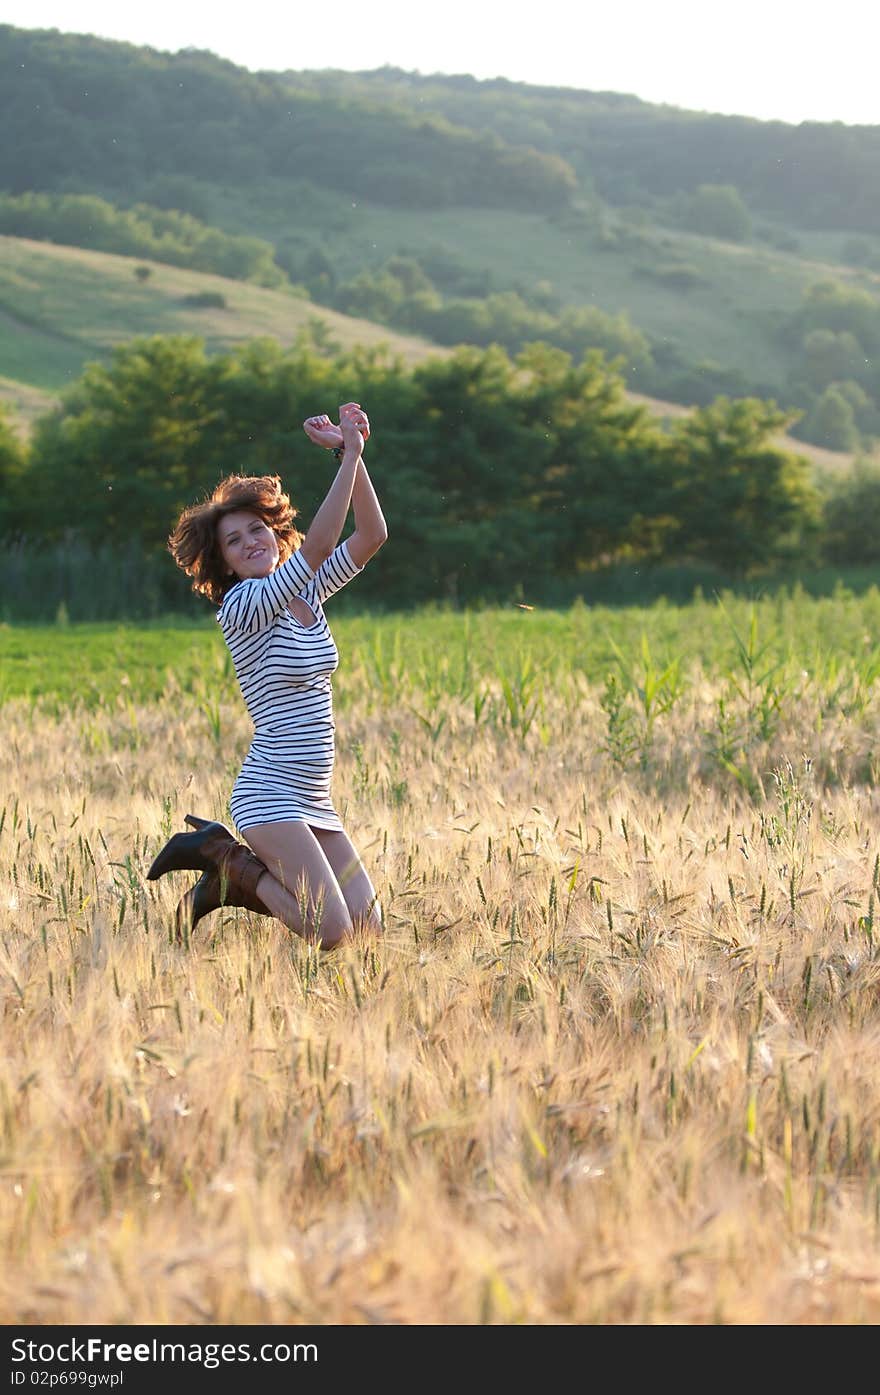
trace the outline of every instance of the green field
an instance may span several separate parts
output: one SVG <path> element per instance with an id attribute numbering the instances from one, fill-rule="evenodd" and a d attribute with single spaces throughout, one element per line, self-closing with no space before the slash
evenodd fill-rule
<path id="1" fill-rule="evenodd" d="M 875 586 L 858 598 L 841 587 L 836 595 L 815 600 L 796 590 L 753 601 L 729 594 L 679 607 L 662 600 L 649 607 L 590 607 L 577 603 L 566 610 L 495 608 L 461 612 L 450 609 L 431 609 L 404 615 L 330 615 L 343 663 L 335 681 L 342 700 L 352 675 L 374 687 L 381 701 L 414 690 L 472 700 L 485 682 L 523 679 L 536 695 L 575 674 L 593 685 L 624 663 L 636 678 L 646 665 L 642 639 L 647 639 L 650 662 L 658 671 L 677 664 L 684 685 L 706 676 L 714 679 L 742 669 L 741 644 L 756 654 L 755 680 L 772 670 L 775 680 L 837 681 L 844 670 L 869 677 L 878 661 L 877 638 L 880 633 L 880 591 Z M 185 692 L 234 699 L 238 690 L 222 639 L 207 607 L 204 624 L 0 626 L 1 696 L 100 706 L 122 699 L 141 702 L 159 699 L 172 685 Z"/>

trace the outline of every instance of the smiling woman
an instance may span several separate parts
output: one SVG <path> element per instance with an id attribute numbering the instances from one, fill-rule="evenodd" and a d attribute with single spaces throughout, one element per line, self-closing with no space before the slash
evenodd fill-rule
<path id="1" fill-rule="evenodd" d="M 335 747 L 331 675 L 338 665 L 338 653 L 324 614 L 322 603 L 358 574 L 388 536 L 385 522 L 362 458 L 370 421 L 357 403 L 343 405 L 338 428 L 324 415 L 303 423 L 310 440 L 342 451 L 338 473 L 304 538 L 294 527 L 295 512 L 277 477 L 227 477 L 206 501 L 185 510 L 168 542 L 176 563 L 193 578 L 193 588 L 220 606 L 217 614 L 254 727 L 254 738 L 229 802 L 234 820 L 252 850 L 242 846 L 222 824 L 187 816 L 194 832 L 176 834 L 159 854 L 147 874 L 150 880 L 181 867 L 201 870 L 204 874 L 178 906 L 178 936 L 221 903 L 237 905 L 275 916 L 293 930 L 329 949 L 356 929 L 381 930 L 381 915 L 370 879 L 330 800 Z M 351 502 L 356 529 L 342 544 L 337 543 Z"/>
<path id="2" fill-rule="evenodd" d="M 267 575 L 277 565 L 279 557 L 278 543 L 272 530 L 260 517 L 246 510 L 240 510 L 221 520 L 217 532 L 222 557 L 234 574 L 242 578 Z"/>

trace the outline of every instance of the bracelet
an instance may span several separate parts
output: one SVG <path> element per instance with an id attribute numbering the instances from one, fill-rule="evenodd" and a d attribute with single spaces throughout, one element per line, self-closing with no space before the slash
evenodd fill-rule
<path id="1" fill-rule="evenodd" d="M 341 447 L 332 448 L 332 454 L 336 457 L 337 461 L 341 459 L 344 453 L 344 447 L 340 446 Z"/>

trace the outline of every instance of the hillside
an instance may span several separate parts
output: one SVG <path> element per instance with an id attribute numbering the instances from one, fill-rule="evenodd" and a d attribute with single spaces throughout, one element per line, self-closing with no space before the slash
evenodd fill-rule
<path id="1" fill-rule="evenodd" d="M 9 378 L 0 377 L 0 405 L 8 414 L 14 431 L 20 439 L 27 440 L 37 418 L 52 408 L 57 400 L 52 393 Z"/>
<path id="2" fill-rule="evenodd" d="M 209 351 L 218 352 L 241 344 L 255 336 L 269 336 L 288 346 L 305 328 L 340 346 L 386 346 L 406 364 L 449 351 L 417 337 L 316 305 L 286 291 L 270 290 L 226 278 L 115 255 L 0 236 L 0 401 L 10 412 L 19 434 L 26 438 L 35 419 L 54 405 L 57 393 L 76 379 L 87 361 L 106 357 L 114 346 L 140 334 L 192 334 L 205 339 Z M 783 435 L 779 443 L 809 458 L 817 468 L 838 471 L 852 464 L 852 453 L 827 451 Z M 630 391 L 629 398 L 660 418 L 675 418 L 689 408 Z M 225 309 L 200 307 L 187 301 L 207 295 L 223 296 Z M 135 267 L 150 266 L 150 278 L 138 280 Z"/>
<path id="3" fill-rule="evenodd" d="M 787 398 L 789 381 L 797 374 L 796 351 L 783 332 L 811 286 L 827 278 L 865 291 L 880 302 L 880 272 L 835 261 L 829 245 L 804 257 L 761 243 L 739 244 L 659 226 L 616 211 L 574 210 L 551 218 L 539 213 L 464 208 L 426 213 L 412 209 L 390 209 L 362 199 L 354 210 L 349 200 L 328 190 L 299 202 L 293 227 L 281 186 L 269 183 L 254 200 L 202 191 L 210 219 L 234 231 L 256 234 L 274 243 L 294 279 L 309 281 L 309 265 L 318 255 L 332 266 L 335 281 L 345 284 L 365 269 L 378 274 L 391 257 L 404 253 L 423 267 L 442 296 L 460 296 L 459 286 L 483 282 L 485 293 L 517 291 L 529 304 L 537 288 L 555 308 L 590 306 L 612 315 L 624 311 L 633 325 L 647 336 L 654 363 L 645 391 L 704 373 L 710 364 L 731 390 Z M 683 385 L 682 401 L 693 400 Z"/>
<path id="4" fill-rule="evenodd" d="M 132 258 L 0 236 L 0 377 L 45 392 L 56 392 L 76 378 L 87 359 L 105 356 L 114 346 L 136 335 L 191 334 L 204 338 L 210 352 L 231 348 L 257 336 L 270 336 L 287 346 L 317 318 L 326 328 L 327 335 L 341 346 L 386 344 L 409 363 L 434 350 L 427 342 L 316 305 L 287 291 L 273 291 L 239 281 Z M 224 308 L 193 304 L 192 297 L 222 296 Z M 138 280 L 134 268 L 146 265 L 151 272 L 147 280 Z"/>
<path id="5" fill-rule="evenodd" d="M 756 214 L 800 230 L 855 229 L 867 234 L 880 234 L 880 126 L 856 127 L 835 123 L 765 121 L 648 103 L 630 94 L 535 86 L 502 78 L 478 80 L 468 75 L 424 75 L 386 67 L 356 74 L 336 70 L 288 72 L 283 77 L 291 93 L 327 98 L 344 91 L 350 100 L 378 103 L 412 113 L 435 113 L 466 128 L 488 130 L 514 148 L 529 147 L 565 160 L 576 174 L 582 192 L 591 187 L 608 204 L 653 207 L 673 195 L 690 192 L 705 184 L 737 186 Z"/>

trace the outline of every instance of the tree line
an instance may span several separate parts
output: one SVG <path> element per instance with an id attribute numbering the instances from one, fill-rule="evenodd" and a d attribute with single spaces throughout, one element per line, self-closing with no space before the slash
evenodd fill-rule
<path id="1" fill-rule="evenodd" d="M 0 194 L 0 234 L 46 241 L 131 256 L 136 256 L 275 288 L 288 284 L 288 277 L 276 261 L 273 245 L 256 237 L 230 235 L 174 208 L 167 210 L 140 203 L 124 210 L 95 195 L 28 193 L 18 195 Z"/>
<path id="2" fill-rule="evenodd" d="M 311 180 L 316 167 L 331 184 L 386 204 L 419 208 L 470 206 L 554 210 L 594 192 L 614 206 L 638 205 L 678 221 L 701 187 L 733 189 L 749 209 L 794 228 L 834 228 L 880 234 L 880 128 L 805 122 L 799 125 L 657 107 L 633 97 L 455 76 L 422 76 L 390 68 L 358 74 L 335 71 L 252 74 L 210 54 L 189 49 L 173 55 L 83 36 L 17 29 L 0 25 L 0 108 L 5 138 L 0 147 L 0 189 L 131 191 L 144 200 L 149 182 L 170 172 L 227 185 L 252 185 L 272 174 Z M 717 201 L 723 224 L 747 232 L 749 215 L 723 208 L 724 197 Z M 714 222 L 706 196 L 696 202 L 696 218 Z"/>
<path id="3" fill-rule="evenodd" d="M 528 209 L 567 206 L 577 182 L 570 164 L 557 155 L 510 144 L 489 129 L 472 130 L 438 113 L 413 112 L 402 106 L 353 98 L 342 90 L 320 98 L 292 86 L 282 73 L 252 74 L 210 54 L 191 50 L 173 54 L 54 31 L 26 31 L 0 25 L 0 114 L 5 135 L 0 147 L 0 187 L 14 194 L 34 190 L 143 194 L 151 181 L 172 174 L 248 189 L 272 176 L 329 184 L 383 203 L 426 209 L 454 205 Z"/>
<path id="4" fill-rule="evenodd" d="M 437 112 L 461 124 L 494 131 L 513 146 L 524 141 L 540 151 L 563 156 L 572 164 L 582 190 L 593 190 L 614 206 L 631 205 L 661 209 L 666 201 L 693 194 L 702 186 L 733 186 L 751 209 L 795 229 L 843 229 L 880 234 L 880 126 L 848 126 L 841 123 L 804 122 L 799 125 L 656 106 L 630 95 L 535 86 L 502 79 L 478 80 L 466 75 L 422 75 L 388 67 L 356 75 L 335 71 L 290 73 L 285 77 L 294 90 L 324 95 L 343 87 L 356 96 Z"/>
<path id="5" fill-rule="evenodd" d="M 563 583 L 571 595 L 592 573 L 615 564 L 699 563 L 731 577 L 761 576 L 782 565 L 841 557 L 860 539 L 850 560 L 877 560 L 877 535 L 865 540 L 863 522 L 878 493 L 876 480 L 861 474 L 847 491 L 823 499 L 805 461 L 771 443 L 787 418 L 772 402 L 722 399 L 665 428 L 626 399 L 623 378 L 599 352 L 577 360 L 548 344 L 531 343 L 513 358 L 498 347 L 466 348 L 408 369 L 384 350 L 323 354 L 304 336 L 287 352 L 272 340 L 256 340 L 236 352 L 209 357 L 201 340 L 175 336 L 134 340 L 116 350 L 111 363 L 90 365 L 58 409 L 39 420 L 27 451 L 6 428 L 0 431 L 0 530 L 6 538 L 3 567 L 24 566 L 28 556 L 43 571 L 54 550 L 76 544 L 104 561 L 91 580 L 98 591 L 114 557 L 141 558 L 149 576 L 164 576 L 162 608 L 189 603 L 163 547 L 181 508 L 208 492 L 225 473 L 280 473 L 306 525 L 329 484 L 336 462 L 307 441 L 300 426 L 304 417 L 354 398 L 367 405 L 376 431 L 367 456 L 395 542 L 358 588 L 362 601 L 401 606 L 434 599 L 467 602 L 553 595 Z"/>

